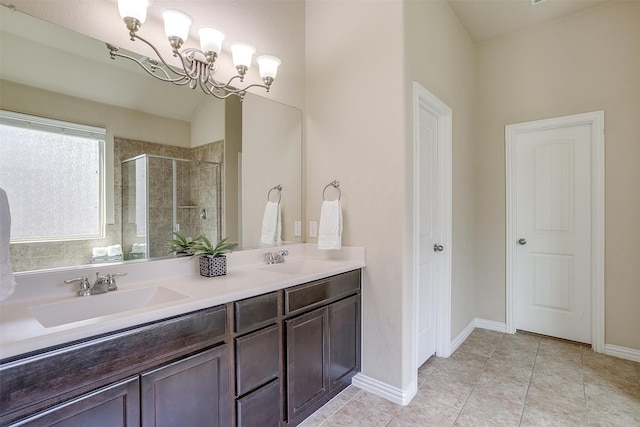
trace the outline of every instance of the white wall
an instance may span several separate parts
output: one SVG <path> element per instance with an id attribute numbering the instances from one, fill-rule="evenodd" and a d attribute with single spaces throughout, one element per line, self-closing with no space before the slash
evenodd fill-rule
<path id="1" fill-rule="evenodd" d="M 365 246 L 367 266 L 363 274 L 363 300 L 362 373 L 400 389 L 410 381 L 403 346 L 403 333 L 406 327 L 402 293 L 406 292 L 403 274 L 405 211 L 407 193 L 405 177 L 408 137 L 405 121 L 406 111 L 403 46 L 403 4 L 397 1 L 336 2 L 311 0 L 306 4 L 306 104 L 304 109 L 306 121 L 306 210 L 308 219 L 318 221 L 323 188 L 334 179 L 340 181 L 344 222 L 343 245 Z"/>
<path id="2" fill-rule="evenodd" d="M 478 315 L 489 320 L 505 322 L 505 188 L 504 125 L 513 123 L 598 110 L 605 110 L 605 329 L 605 343 L 640 350 L 640 335 L 637 327 L 640 323 L 640 246 L 638 242 L 640 237 L 640 141 L 638 124 L 640 116 L 640 2 L 626 1 L 612 1 L 593 8 L 484 43 L 477 47 L 477 77 L 476 130 L 479 149 L 475 151 L 477 204 L 476 248 L 478 271 Z"/>
<path id="3" fill-rule="evenodd" d="M 301 220 L 301 204 L 300 200 L 302 171 L 301 170 L 301 114 L 300 110 L 257 96 L 248 95 L 242 105 L 242 170 L 245 171 L 242 176 L 242 247 L 248 248 L 261 246 L 262 221 L 269 190 L 278 185 L 282 186 L 282 192 L 274 190 L 269 197 L 272 202 L 280 201 L 282 233 L 281 237 L 283 241 L 301 241 L 300 237 L 294 237 L 294 221 Z"/>
<path id="4" fill-rule="evenodd" d="M 451 338 L 455 337 L 476 315 L 476 298 L 474 236 L 474 182 L 473 163 L 475 139 L 473 131 L 475 76 L 474 45 L 447 2 L 441 1 L 418 2 L 420 1 L 405 2 L 407 80 L 406 89 L 410 91 L 410 81 L 417 81 L 452 109 L 453 144 L 452 151 L 453 174 L 452 219 L 452 248 L 445 248 L 452 251 Z M 407 128 L 411 129 L 413 125 L 411 115 L 406 115 Z M 407 160 L 409 167 L 412 160 Z"/>
<path id="5" fill-rule="evenodd" d="M 191 123 L 191 147 L 196 147 L 225 139 L 225 101 L 217 99 L 213 97 L 208 97 L 203 99 L 192 118 Z"/>

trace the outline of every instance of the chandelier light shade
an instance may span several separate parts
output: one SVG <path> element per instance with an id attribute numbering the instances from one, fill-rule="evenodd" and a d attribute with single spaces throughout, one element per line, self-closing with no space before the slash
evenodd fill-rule
<path id="1" fill-rule="evenodd" d="M 255 48 L 251 45 L 243 43 L 236 43 L 230 46 L 232 54 L 232 58 L 234 65 L 236 69 L 240 75 L 244 76 L 249 68 L 252 62 L 252 58 L 255 52 Z"/>
<path id="2" fill-rule="evenodd" d="M 164 21 L 165 33 L 170 42 L 175 49 L 179 49 L 183 43 L 187 41 L 192 20 L 188 15 L 177 10 L 169 9 L 163 11 L 162 15 Z M 175 38 L 175 42 L 171 41 Z"/>
<path id="3" fill-rule="evenodd" d="M 212 52 L 219 56 L 222 48 L 222 43 L 225 37 L 222 32 L 212 27 L 201 27 L 198 31 L 198 36 L 200 40 L 201 49 L 206 55 L 208 52 Z"/>
<path id="4" fill-rule="evenodd" d="M 256 60 L 258 62 L 260 73 L 260 75 L 263 80 L 266 78 L 275 79 L 277 75 L 277 69 L 281 63 L 280 59 L 274 56 L 268 55 L 262 55 L 256 58 Z"/>
<path id="5" fill-rule="evenodd" d="M 131 0 L 127 1 L 118 1 L 118 5 L 120 16 L 124 19 L 128 17 L 136 19 L 139 23 L 140 26 L 145 22 L 147 14 L 147 9 L 149 4 L 148 0 Z"/>
<path id="6" fill-rule="evenodd" d="M 277 73 L 277 69 L 281 62 L 278 58 L 268 55 L 263 55 L 257 58 L 261 78 L 264 84 L 251 84 L 241 88 L 236 87 L 235 81 L 243 82 L 245 76 L 251 65 L 256 50 L 251 44 L 237 43 L 231 45 L 232 58 L 237 74 L 225 82 L 220 82 L 213 77 L 217 67 L 215 62 L 221 53 L 224 34 L 216 28 L 204 26 L 197 31 L 201 49 L 187 48 L 180 50 L 188 38 L 192 20 L 188 15 L 178 10 L 168 9 L 162 13 L 166 35 L 175 57 L 179 58 L 182 66 L 178 67 L 167 63 L 155 46 L 137 34 L 146 18 L 149 0 L 118 0 L 118 8 L 132 41 L 138 40 L 146 44 L 153 50 L 157 57 L 143 60 L 121 53 L 118 47 L 108 44 L 111 58 L 122 57 L 136 62 L 149 74 L 161 80 L 178 85 L 187 85 L 193 89 L 198 86 L 207 94 L 222 99 L 234 94 L 242 100 L 249 88 L 255 87 L 264 88 L 268 93 Z"/>

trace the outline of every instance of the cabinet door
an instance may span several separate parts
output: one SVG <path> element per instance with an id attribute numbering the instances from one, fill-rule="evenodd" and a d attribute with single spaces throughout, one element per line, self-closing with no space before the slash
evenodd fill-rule
<path id="1" fill-rule="evenodd" d="M 228 426 L 230 422 L 229 407 L 230 403 L 229 390 L 229 367 L 226 344 L 175 362 L 144 374 L 141 381 L 142 421 L 143 426 L 171 427 L 180 426 Z"/>
<path id="2" fill-rule="evenodd" d="M 84 426 L 101 427 L 138 426 L 140 421 L 139 381 L 138 376 L 97 390 L 53 407 L 45 411 L 21 421 L 19 425 L 34 427 L 55 425 L 61 427 Z"/>
<path id="3" fill-rule="evenodd" d="M 315 398 L 326 392 L 329 386 L 328 319 L 328 309 L 324 307 L 286 321 L 287 357 L 287 411 L 288 421 L 292 420 L 299 414 L 315 403 Z"/>
<path id="4" fill-rule="evenodd" d="M 349 385 L 351 379 L 360 369 L 360 331 L 361 327 L 360 322 L 360 294 L 348 298 L 329 305 L 328 309 L 329 313 L 329 325 L 330 377 L 330 386 L 332 389 L 343 384 Z"/>

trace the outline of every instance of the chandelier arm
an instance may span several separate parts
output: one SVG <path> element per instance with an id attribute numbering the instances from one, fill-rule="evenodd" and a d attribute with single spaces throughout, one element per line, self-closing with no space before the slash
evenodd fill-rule
<path id="1" fill-rule="evenodd" d="M 207 86 L 207 81 L 205 81 L 200 80 L 199 85 L 201 89 L 205 94 L 213 96 L 216 98 L 221 99 L 225 99 L 232 95 L 238 95 L 229 91 L 226 95 L 220 95 L 220 90 L 216 88 L 211 88 Z"/>
<path id="2" fill-rule="evenodd" d="M 180 70 L 180 74 L 184 74 L 193 80 L 198 79 L 200 74 L 202 73 L 201 66 L 204 62 L 199 60 L 195 58 L 195 53 L 202 53 L 199 49 L 188 48 L 183 50 L 182 52 L 174 51 L 175 55 L 179 57 L 184 71 Z"/>
<path id="3" fill-rule="evenodd" d="M 240 81 L 243 81 L 243 76 L 242 76 L 239 74 L 236 75 L 230 78 L 227 82 L 223 87 L 228 87 L 231 83 L 233 81 L 237 79 L 240 79 Z"/>
<path id="4" fill-rule="evenodd" d="M 207 88 L 206 92 L 212 94 L 215 92 L 217 93 L 221 90 L 223 90 L 229 94 L 233 94 L 238 95 L 245 91 L 244 89 L 238 89 L 232 86 L 225 85 L 210 78 L 208 80 L 202 83 L 201 88 L 203 84 Z M 228 95 L 224 96 L 225 99 Z"/>
<path id="5" fill-rule="evenodd" d="M 180 75 L 176 78 L 172 78 L 163 67 L 158 66 L 151 69 L 141 61 L 139 59 L 120 53 L 116 51 L 112 50 L 111 53 L 112 58 L 119 57 L 123 58 L 128 59 L 135 62 L 146 72 L 150 75 L 162 81 L 169 82 L 178 85 L 186 85 L 189 81 L 188 77 Z M 164 75 L 159 75 L 158 71 L 163 74 Z"/>
<path id="6" fill-rule="evenodd" d="M 189 77 L 185 71 L 179 68 L 168 63 L 160 53 L 156 47 L 148 41 L 136 33 L 135 38 L 141 41 L 150 47 L 155 53 L 157 57 L 163 65 L 167 67 L 170 71 L 184 78 L 188 78 Z M 181 59 L 183 62 L 182 56 L 178 55 Z"/>
<path id="7" fill-rule="evenodd" d="M 211 78 L 207 81 L 202 83 L 201 87 L 204 92 L 213 96 L 220 99 L 225 99 L 233 95 L 238 96 L 242 101 L 246 93 L 246 88 L 242 89 L 239 89 L 232 86 L 225 86 L 218 87 L 214 86 L 210 86 L 211 82 Z M 225 93 L 225 95 L 218 95 L 222 89 Z"/>
<path id="8" fill-rule="evenodd" d="M 269 92 L 270 88 L 270 86 L 263 85 L 259 84 L 251 84 L 240 90 L 240 91 L 245 92 L 250 88 L 256 87 L 266 89 L 267 92 Z"/>

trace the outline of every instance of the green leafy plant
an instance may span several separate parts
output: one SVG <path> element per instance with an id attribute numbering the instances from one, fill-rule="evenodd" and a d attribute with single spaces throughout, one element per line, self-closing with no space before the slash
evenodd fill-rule
<path id="1" fill-rule="evenodd" d="M 238 244 L 228 242 L 228 238 L 224 238 L 218 241 L 216 245 L 214 246 L 211 241 L 204 236 L 198 236 L 193 242 L 189 250 L 191 254 L 198 256 L 205 256 L 214 257 L 221 256 L 232 251 Z"/>
<path id="2" fill-rule="evenodd" d="M 185 237 L 185 236 L 177 232 L 173 232 L 175 239 L 168 240 L 172 246 L 172 250 L 178 253 L 186 253 L 193 256 L 192 250 L 191 250 L 196 240 L 189 237 Z"/>

